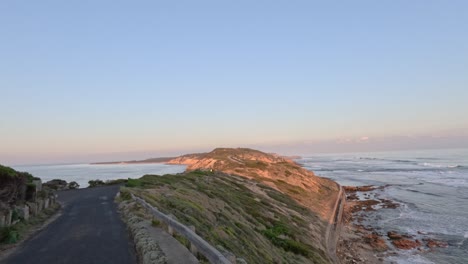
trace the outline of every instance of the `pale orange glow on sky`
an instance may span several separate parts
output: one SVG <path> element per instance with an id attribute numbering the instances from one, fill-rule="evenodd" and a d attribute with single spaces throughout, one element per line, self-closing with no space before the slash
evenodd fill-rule
<path id="1" fill-rule="evenodd" d="M 0 5 L 0 34 L 7 39 L 0 44 L 0 164 L 71 162 L 143 158 L 156 155 L 172 155 L 195 151 L 207 151 L 218 146 L 250 146 L 283 153 L 301 153 L 428 148 L 467 147 L 468 127 L 468 73 L 468 38 L 466 8 L 437 1 L 426 4 L 405 1 L 399 2 L 336 3 L 305 1 L 292 5 L 286 2 L 266 5 L 259 2 L 239 1 L 208 4 L 188 1 L 185 5 L 157 1 L 140 4 L 93 2 L 57 3 L 52 6 L 39 3 L 14 2 Z"/>

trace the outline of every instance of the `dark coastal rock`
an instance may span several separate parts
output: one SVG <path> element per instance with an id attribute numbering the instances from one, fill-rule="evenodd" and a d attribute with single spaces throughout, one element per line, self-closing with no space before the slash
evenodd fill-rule
<path id="1" fill-rule="evenodd" d="M 359 200 L 359 198 L 356 193 L 353 193 L 346 196 L 347 200 Z"/>
<path id="2" fill-rule="evenodd" d="M 370 245 L 374 250 L 380 251 L 384 251 L 388 249 L 388 247 L 385 241 L 381 236 L 374 232 L 375 233 L 369 234 L 364 236 L 364 241 Z"/>
<path id="3" fill-rule="evenodd" d="M 387 199 L 379 199 L 382 203 L 382 208 L 394 209 L 399 207 L 400 206 L 399 204 Z"/>
<path id="4" fill-rule="evenodd" d="M 423 239 L 424 242 L 426 242 L 427 247 L 432 248 L 444 248 L 448 247 L 448 243 L 447 242 L 433 239 Z"/>
<path id="5" fill-rule="evenodd" d="M 372 206 L 378 205 L 380 202 L 376 200 L 365 200 L 363 201 L 357 201 L 357 204 L 354 206 L 353 211 L 353 212 L 364 211 L 375 211 L 375 210 Z"/>
<path id="6" fill-rule="evenodd" d="M 378 188 L 378 187 L 370 185 L 366 186 L 345 186 L 343 187 L 346 192 L 358 192 L 356 191 L 365 192 L 372 191 Z"/>
<path id="7" fill-rule="evenodd" d="M 402 235 L 397 233 L 398 232 L 393 231 L 389 231 L 387 234 L 388 237 L 393 240 L 402 239 L 403 237 Z"/>
<path id="8" fill-rule="evenodd" d="M 417 248 L 421 246 L 422 245 L 420 241 L 418 240 L 402 239 L 392 240 L 392 244 L 399 249 L 408 250 Z"/>

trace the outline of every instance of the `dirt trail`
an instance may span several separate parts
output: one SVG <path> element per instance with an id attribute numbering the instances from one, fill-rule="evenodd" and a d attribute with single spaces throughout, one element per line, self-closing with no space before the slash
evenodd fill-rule
<path id="1" fill-rule="evenodd" d="M 336 248 L 338 240 L 340 233 L 341 221 L 343 214 L 343 210 L 345 202 L 345 197 L 344 192 L 342 187 L 340 185 L 340 189 L 336 199 L 335 205 L 332 214 L 331 214 L 325 234 L 325 240 L 329 256 L 334 263 L 339 263 L 338 258 L 336 254 Z"/>

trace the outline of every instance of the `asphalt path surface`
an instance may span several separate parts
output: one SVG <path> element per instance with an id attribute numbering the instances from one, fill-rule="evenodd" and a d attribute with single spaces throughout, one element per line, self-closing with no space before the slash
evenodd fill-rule
<path id="1" fill-rule="evenodd" d="M 60 216 L 32 238 L 24 243 L 2 263 L 15 264 L 52 264 L 56 263 L 79 264 L 104 264 L 108 263 L 117 264 L 136 264 L 136 258 L 131 240 L 124 224 L 121 220 L 117 211 L 117 207 L 113 200 L 120 186 L 106 186 L 101 187 L 59 192 L 58 200 L 63 204 Z"/>

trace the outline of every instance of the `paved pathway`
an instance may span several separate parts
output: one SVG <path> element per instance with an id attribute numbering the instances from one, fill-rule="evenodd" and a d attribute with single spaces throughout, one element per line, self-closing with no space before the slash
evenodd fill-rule
<path id="1" fill-rule="evenodd" d="M 195 264 L 199 263 L 196 257 L 184 246 L 180 243 L 173 237 L 167 233 L 167 232 L 160 228 L 154 227 L 149 223 L 147 223 L 146 226 L 150 236 L 160 247 L 163 252 L 166 256 L 168 264 Z"/>
<path id="2" fill-rule="evenodd" d="M 117 264 L 132 264 L 136 263 L 135 253 L 125 226 L 118 214 L 116 205 L 113 200 L 120 186 L 107 186 L 95 188 L 65 191 L 59 193 L 59 201 L 63 203 L 62 215 L 30 240 L 25 242 L 20 248 L 3 262 L 9 264 L 53 264 L 57 263 L 78 264 L 104 264 L 108 263 Z"/>

